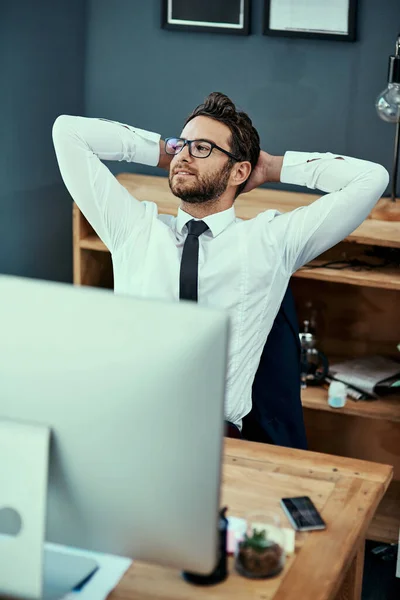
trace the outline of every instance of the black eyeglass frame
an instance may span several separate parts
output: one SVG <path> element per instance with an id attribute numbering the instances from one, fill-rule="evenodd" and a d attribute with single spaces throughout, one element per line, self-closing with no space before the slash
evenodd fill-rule
<path id="1" fill-rule="evenodd" d="M 165 139 L 165 150 L 167 154 L 172 155 L 177 155 L 183 150 L 186 145 L 188 145 L 189 153 L 193 158 L 199 158 L 201 159 L 208 158 L 211 154 L 214 148 L 215 148 L 222 152 L 237 162 L 241 162 L 242 160 L 231 153 L 212 142 L 208 140 L 204 139 L 189 140 L 182 138 L 169 137 Z M 206 156 L 197 156 L 193 155 L 191 145 L 191 144 L 195 142 L 205 142 L 211 146 L 210 151 Z M 183 141 L 182 147 L 180 148 L 178 152 L 168 152 L 167 148 L 168 142 L 171 140 Z"/>

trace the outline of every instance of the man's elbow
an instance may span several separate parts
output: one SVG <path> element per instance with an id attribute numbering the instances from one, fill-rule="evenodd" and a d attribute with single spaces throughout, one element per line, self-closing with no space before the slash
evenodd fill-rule
<path id="1" fill-rule="evenodd" d="M 71 125 L 71 121 L 75 118 L 69 115 L 59 115 L 56 119 L 53 125 L 52 132 L 53 142 L 61 138 L 67 133 Z"/>
<path id="2" fill-rule="evenodd" d="M 390 176 L 386 168 L 381 165 L 377 164 L 374 170 L 374 180 L 376 181 L 377 189 L 381 190 L 379 195 L 382 195 L 386 189 L 388 185 L 390 180 Z"/>

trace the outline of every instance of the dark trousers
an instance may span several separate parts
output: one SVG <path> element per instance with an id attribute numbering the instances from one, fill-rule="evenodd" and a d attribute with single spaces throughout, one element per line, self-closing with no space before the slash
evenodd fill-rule
<path id="1" fill-rule="evenodd" d="M 225 437 L 254 441 L 270 444 L 274 443 L 268 435 L 262 428 L 252 414 L 243 422 L 243 428 L 241 432 L 235 424 L 225 420 Z"/>
<path id="2" fill-rule="evenodd" d="M 240 439 L 244 439 L 243 438 L 242 434 L 239 428 L 234 424 L 228 421 L 225 421 L 225 437 Z"/>
<path id="3" fill-rule="evenodd" d="M 253 409 L 243 420 L 242 437 L 249 440 L 269 444 L 275 444 L 271 438 L 266 431 L 262 427 L 257 419 L 255 415 L 255 411 Z"/>

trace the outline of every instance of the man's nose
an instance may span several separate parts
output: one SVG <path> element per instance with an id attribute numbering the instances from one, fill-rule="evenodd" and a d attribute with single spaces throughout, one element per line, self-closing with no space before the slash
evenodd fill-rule
<path id="1" fill-rule="evenodd" d="M 186 144 L 185 145 L 181 151 L 180 154 L 180 158 L 185 161 L 190 162 L 194 159 L 193 158 L 190 154 L 189 150 L 189 146 L 190 145 Z"/>

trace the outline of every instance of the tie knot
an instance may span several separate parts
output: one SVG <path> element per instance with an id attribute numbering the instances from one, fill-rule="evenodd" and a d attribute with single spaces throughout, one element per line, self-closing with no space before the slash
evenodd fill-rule
<path id="1" fill-rule="evenodd" d="M 191 235 L 198 237 L 204 233 L 209 229 L 208 225 L 203 221 L 202 220 L 198 221 L 196 221 L 193 219 L 187 223 L 188 234 Z"/>

